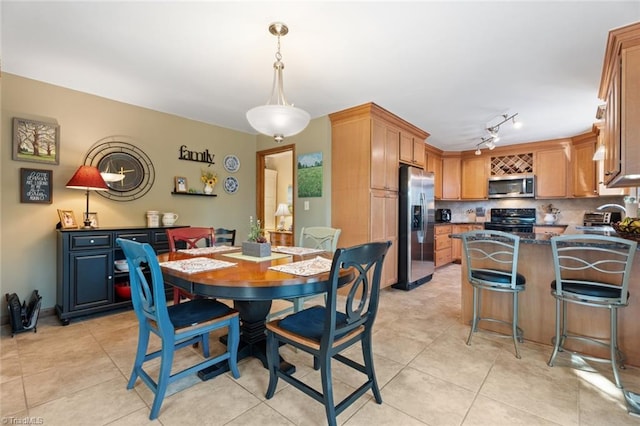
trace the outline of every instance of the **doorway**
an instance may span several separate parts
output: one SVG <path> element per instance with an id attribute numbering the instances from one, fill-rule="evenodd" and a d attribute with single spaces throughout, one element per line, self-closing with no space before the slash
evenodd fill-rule
<path id="1" fill-rule="evenodd" d="M 256 179 L 257 197 L 256 204 L 257 216 L 266 232 L 273 231 L 279 228 L 280 217 L 276 217 L 274 213 L 280 204 L 287 204 L 291 216 L 285 217 L 285 229 L 293 232 L 291 241 L 295 241 L 293 234 L 295 220 L 293 207 L 294 203 L 293 195 L 295 191 L 294 185 L 295 155 L 295 145 L 291 144 L 256 152 Z"/>

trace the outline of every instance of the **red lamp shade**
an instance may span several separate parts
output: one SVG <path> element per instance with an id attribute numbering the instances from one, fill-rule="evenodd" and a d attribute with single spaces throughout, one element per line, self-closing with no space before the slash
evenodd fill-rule
<path id="1" fill-rule="evenodd" d="M 106 184 L 97 167 L 83 165 L 78 169 L 66 185 L 67 188 L 76 189 L 81 189 L 86 191 L 86 211 L 84 215 L 84 228 L 91 228 L 91 221 L 89 218 L 89 190 L 107 191 L 109 188 Z"/>
<path id="2" fill-rule="evenodd" d="M 67 188 L 87 190 L 102 190 L 106 191 L 110 189 L 106 184 L 97 167 L 82 165 L 78 169 L 66 185 Z"/>

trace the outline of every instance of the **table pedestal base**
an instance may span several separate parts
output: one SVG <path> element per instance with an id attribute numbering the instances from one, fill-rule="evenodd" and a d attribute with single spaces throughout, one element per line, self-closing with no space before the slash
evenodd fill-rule
<path id="1" fill-rule="evenodd" d="M 238 310 L 241 322 L 241 333 L 238 354 L 238 361 L 250 356 L 257 358 L 262 362 L 264 368 L 268 368 L 268 364 L 266 354 L 266 329 L 265 324 L 266 318 L 271 308 L 271 300 L 265 301 L 234 301 L 234 308 Z M 197 373 L 199 378 L 204 381 L 215 377 L 229 371 L 228 363 L 225 361 L 202 370 Z M 280 369 L 286 371 L 290 374 L 295 373 L 295 366 L 287 362 L 280 356 Z M 227 340 L 227 336 L 221 336 L 220 341 L 226 345 Z"/>

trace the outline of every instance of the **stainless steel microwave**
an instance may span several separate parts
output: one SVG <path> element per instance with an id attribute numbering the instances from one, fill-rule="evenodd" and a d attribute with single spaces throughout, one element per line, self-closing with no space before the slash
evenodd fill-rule
<path id="1" fill-rule="evenodd" d="M 535 176 L 519 176 L 507 175 L 505 176 L 493 176 L 489 178 L 488 185 L 488 198 L 531 198 L 535 197 Z"/>

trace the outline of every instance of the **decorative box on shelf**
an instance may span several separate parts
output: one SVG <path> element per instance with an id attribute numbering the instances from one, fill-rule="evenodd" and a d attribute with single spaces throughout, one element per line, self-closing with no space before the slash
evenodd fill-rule
<path id="1" fill-rule="evenodd" d="M 247 256 L 260 257 L 265 257 L 271 255 L 271 243 L 263 243 L 244 241 L 242 244 L 242 254 Z"/>

